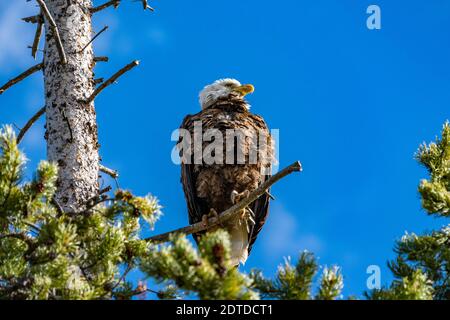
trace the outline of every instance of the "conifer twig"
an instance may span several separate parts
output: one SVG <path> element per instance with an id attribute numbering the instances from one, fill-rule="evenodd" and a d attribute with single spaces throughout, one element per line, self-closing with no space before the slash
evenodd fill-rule
<path id="1" fill-rule="evenodd" d="M 111 6 L 114 6 L 115 10 L 120 4 L 120 1 L 122 0 L 111 0 L 103 4 L 96 7 L 91 8 L 90 11 L 92 14 L 98 12 L 107 8 Z"/>
<path id="2" fill-rule="evenodd" d="M 67 65 L 67 60 L 60 36 L 58 28 L 45 3 L 44 0 L 36 0 L 40 7 L 43 14 L 47 20 L 56 44 L 60 58 L 61 64 L 65 65 L 66 63 Z"/>
<path id="3" fill-rule="evenodd" d="M 17 143 L 20 143 L 26 133 L 37 120 L 44 114 L 46 110 L 45 106 L 44 106 L 30 119 L 20 131 L 17 137 Z"/>
<path id="4" fill-rule="evenodd" d="M 38 23 L 42 21 L 43 23 L 43 18 L 41 14 L 37 15 L 36 15 L 28 17 L 22 18 L 22 20 L 28 23 L 34 23 L 32 24 Z"/>
<path id="5" fill-rule="evenodd" d="M 32 46 L 32 56 L 35 60 L 38 49 L 39 43 L 42 35 L 43 27 L 44 22 L 41 15 L 39 15 L 41 18 L 37 23 L 36 31 Z"/>
<path id="6" fill-rule="evenodd" d="M 16 77 L 7 82 L 6 84 L 1 87 L 0 88 L 0 95 L 2 94 L 8 89 L 17 83 L 36 72 L 42 69 L 44 65 L 43 63 L 39 63 L 39 64 L 33 66 L 27 70 Z"/>
<path id="7" fill-rule="evenodd" d="M 96 56 L 98 57 L 94 57 L 94 59 L 93 59 L 95 63 L 100 62 L 108 62 L 109 60 L 110 59 L 106 56 Z"/>
<path id="8" fill-rule="evenodd" d="M 90 103 L 95 99 L 97 95 L 107 87 L 112 84 L 121 76 L 128 71 L 139 65 L 139 61 L 135 60 L 121 69 L 117 72 L 110 78 L 103 83 L 97 88 L 94 91 L 91 96 L 87 99 L 86 103 Z"/>
<path id="9" fill-rule="evenodd" d="M 100 164 L 99 167 L 99 171 L 100 171 L 110 176 L 114 179 L 117 179 L 119 176 L 119 172 L 115 170 L 108 168 Z"/>
<path id="10" fill-rule="evenodd" d="M 108 26 L 106 26 L 103 28 L 97 33 L 96 34 L 81 50 L 80 52 L 82 52 L 101 34 L 108 29 Z"/>
<path id="11" fill-rule="evenodd" d="M 150 11 L 154 11 L 154 7 L 153 9 L 152 7 L 148 5 L 148 0 L 141 0 L 143 7 L 144 11 L 145 10 L 149 9 Z"/>
<path id="12" fill-rule="evenodd" d="M 301 163 L 297 161 L 290 165 L 271 177 L 250 194 L 249 196 L 218 215 L 218 217 L 213 217 L 209 218 L 206 225 L 202 222 L 195 223 L 195 224 L 158 235 L 147 238 L 144 240 L 156 243 L 161 243 L 169 241 L 170 237 L 177 234 L 183 234 L 187 235 L 200 232 L 215 226 L 221 224 L 240 213 L 245 208 L 260 197 L 262 195 L 274 184 L 291 173 L 302 171 Z"/>

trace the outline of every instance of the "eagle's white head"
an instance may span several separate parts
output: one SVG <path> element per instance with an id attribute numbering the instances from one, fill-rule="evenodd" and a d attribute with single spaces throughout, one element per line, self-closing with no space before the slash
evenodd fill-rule
<path id="1" fill-rule="evenodd" d="M 219 100 L 229 98 L 231 97 L 244 99 L 247 94 L 254 92 L 254 87 L 250 84 L 243 85 L 238 81 L 234 79 L 220 79 L 209 85 L 208 85 L 200 92 L 199 99 L 200 104 L 203 110 L 215 104 Z M 249 108 L 249 105 L 246 106 Z"/>

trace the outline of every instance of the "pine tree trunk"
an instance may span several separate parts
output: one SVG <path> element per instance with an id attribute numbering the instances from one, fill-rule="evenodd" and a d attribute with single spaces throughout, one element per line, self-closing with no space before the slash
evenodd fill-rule
<path id="1" fill-rule="evenodd" d="M 96 115 L 93 102 L 89 103 L 85 102 L 94 89 L 93 71 L 94 61 L 92 46 L 83 49 L 90 40 L 92 32 L 91 17 L 89 9 L 92 5 L 92 0 L 46 0 L 45 2 L 51 15 L 56 22 L 67 59 L 67 64 L 61 64 L 60 57 L 53 33 L 47 20 L 45 21 L 46 29 L 46 41 L 44 57 L 44 67 L 46 107 L 46 125 L 47 155 L 49 160 L 58 163 L 59 170 L 56 199 L 63 209 L 70 212 L 79 211 L 87 200 L 98 193 L 98 174 L 99 168 L 98 141 Z"/>

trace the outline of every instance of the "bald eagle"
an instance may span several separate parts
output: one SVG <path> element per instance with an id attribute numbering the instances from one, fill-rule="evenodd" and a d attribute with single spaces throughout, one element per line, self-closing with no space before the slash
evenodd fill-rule
<path id="1" fill-rule="evenodd" d="M 217 215 L 248 196 L 250 192 L 254 190 L 270 177 L 273 152 L 272 139 L 267 126 L 263 118 L 250 112 L 250 106 L 245 99 L 246 95 L 254 92 L 254 87 L 250 85 L 242 85 L 235 79 L 221 79 L 207 86 L 200 92 L 199 99 L 202 111 L 193 115 L 187 115 L 179 129 L 189 133 L 192 139 L 188 139 L 188 149 L 191 153 L 182 155 L 181 172 L 181 180 L 187 204 L 190 224 L 201 222 L 207 223 L 207 218 L 211 215 Z M 268 192 L 256 200 L 235 219 L 228 220 L 223 227 L 229 232 L 231 244 L 231 259 L 234 266 L 245 263 L 255 241 L 267 218 L 270 198 Z M 202 234 L 194 234 L 194 239 L 198 242 Z M 178 144 L 179 150 L 182 138 L 181 134 Z"/>

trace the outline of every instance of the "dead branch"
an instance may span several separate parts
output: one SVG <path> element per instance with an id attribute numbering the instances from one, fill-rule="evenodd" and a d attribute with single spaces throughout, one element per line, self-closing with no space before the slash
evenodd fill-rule
<path id="1" fill-rule="evenodd" d="M 44 65 L 43 63 L 38 63 L 40 64 L 35 65 L 24 72 L 23 73 L 7 82 L 6 84 L 1 87 L 0 88 L 0 95 L 2 94 L 8 89 L 12 86 L 29 76 L 38 71 L 42 69 Z"/>
<path id="2" fill-rule="evenodd" d="M 87 200 L 85 210 L 79 212 L 79 214 L 83 213 L 87 213 L 91 211 L 94 207 L 103 202 L 108 201 L 110 200 L 107 195 L 104 194 L 107 193 L 111 191 L 113 187 L 109 186 L 108 186 L 100 190 L 98 194 Z"/>
<path id="3" fill-rule="evenodd" d="M 45 107 L 42 107 L 25 125 L 20 131 L 17 137 L 17 143 L 19 144 L 23 138 L 26 133 L 37 120 L 44 114 L 46 110 Z"/>
<path id="4" fill-rule="evenodd" d="M 82 48 L 80 52 L 83 52 L 97 37 L 101 34 L 108 29 L 108 26 L 106 26 L 98 32 L 86 45 Z"/>
<path id="5" fill-rule="evenodd" d="M 96 7 L 91 8 L 90 11 L 93 14 L 97 12 L 101 11 L 113 5 L 116 10 L 120 4 L 120 1 L 122 0 L 112 0 Z"/>
<path id="6" fill-rule="evenodd" d="M 97 88 L 95 90 L 92 94 L 87 100 L 88 101 L 85 102 L 90 103 L 95 99 L 97 95 L 107 87 L 112 84 L 121 76 L 128 71 L 139 65 L 139 61 L 135 60 L 121 69 L 113 75 L 113 76 L 103 83 Z"/>
<path id="7" fill-rule="evenodd" d="M 35 60 L 38 48 L 39 43 L 42 35 L 43 27 L 44 22 L 41 15 L 39 15 L 41 18 L 37 23 L 36 31 L 32 47 L 32 56 Z"/>
<path id="8" fill-rule="evenodd" d="M 145 10 L 149 9 L 150 11 L 154 11 L 154 7 L 153 9 L 152 7 L 148 5 L 148 1 L 146 0 L 141 0 L 143 6 L 143 10 Z"/>
<path id="9" fill-rule="evenodd" d="M 162 234 L 150 237 L 145 239 L 146 241 L 150 241 L 154 243 L 160 243 L 169 241 L 171 236 L 178 234 L 183 234 L 187 235 L 200 232 L 215 226 L 221 224 L 239 214 L 244 209 L 266 192 L 271 186 L 283 178 L 292 173 L 302 171 L 301 163 L 297 161 L 271 177 L 250 194 L 247 198 L 218 215 L 218 217 L 213 217 L 209 218 L 206 225 L 202 222 L 197 223 L 186 227 L 181 228 Z"/>
<path id="10" fill-rule="evenodd" d="M 28 23 L 38 23 L 43 22 L 43 18 L 41 14 L 37 15 L 24 18 L 22 18 L 22 20 Z"/>
<path id="11" fill-rule="evenodd" d="M 110 176 L 114 179 L 117 179 L 119 176 L 119 172 L 115 170 L 108 168 L 100 164 L 99 167 L 99 171 L 100 171 Z"/>
<path id="12" fill-rule="evenodd" d="M 109 58 L 105 56 L 97 56 L 99 57 L 94 57 L 94 62 L 108 62 L 109 60 Z"/>
<path id="13" fill-rule="evenodd" d="M 51 30 L 57 47 L 60 58 L 60 62 L 64 65 L 67 64 L 67 60 L 66 56 L 61 40 L 57 26 L 46 5 L 44 1 L 45 0 L 36 0 L 40 7 L 43 14 L 47 20 L 49 24 L 49 26 Z"/>

